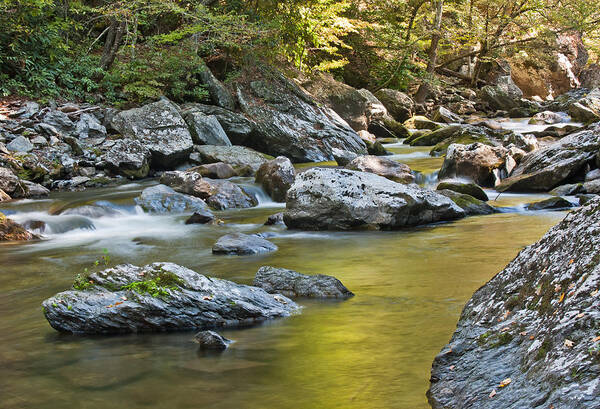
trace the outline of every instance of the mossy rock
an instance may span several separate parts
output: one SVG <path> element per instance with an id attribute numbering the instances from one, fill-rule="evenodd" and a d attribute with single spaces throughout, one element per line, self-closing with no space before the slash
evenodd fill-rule
<path id="1" fill-rule="evenodd" d="M 452 137 L 448 138 L 440 142 L 433 147 L 430 152 L 430 155 L 434 156 L 438 156 L 445 155 L 448 149 L 451 144 L 456 144 L 469 145 L 478 142 L 487 145 L 493 146 L 492 142 L 488 138 L 484 136 L 478 135 L 462 135 L 456 138 Z"/>
<path id="2" fill-rule="evenodd" d="M 483 201 L 487 201 L 490 199 L 481 187 L 474 183 L 466 183 L 450 181 L 445 181 L 438 184 L 436 190 L 451 190 L 463 194 L 469 195 L 479 200 Z"/>

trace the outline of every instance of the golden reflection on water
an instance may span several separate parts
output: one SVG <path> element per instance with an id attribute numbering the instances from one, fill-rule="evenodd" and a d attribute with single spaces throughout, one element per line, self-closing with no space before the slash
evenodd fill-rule
<path id="1" fill-rule="evenodd" d="M 128 223 L 104 238 L 100 228 L 85 240 L 56 238 L 44 243 L 0 247 L 2 266 L 0 277 L 0 390 L 3 408 L 139 408 L 295 408 L 425 408 L 430 366 L 433 358 L 450 338 L 462 307 L 473 292 L 500 270 L 524 246 L 535 241 L 564 215 L 560 213 L 513 213 L 471 218 L 452 223 L 394 232 L 289 232 L 282 228 L 261 226 L 267 215 L 282 209 L 252 209 L 221 214 L 228 224 L 220 227 L 184 226 L 182 218 L 155 218 L 155 226 L 136 232 Z M 115 262 L 147 263 L 155 261 L 173 261 L 204 273 L 249 284 L 260 265 L 273 265 L 310 273 L 333 274 L 357 295 L 348 301 L 299 301 L 304 306 L 302 314 L 251 328 L 221 331 L 224 336 L 237 341 L 223 354 L 200 353 L 192 341 L 193 333 L 149 334 L 103 337 L 81 337 L 61 335 L 50 328 L 40 312 L 40 301 L 68 287 L 76 272 L 92 262 L 105 246 Z M 245 231 L 270 231 L 277 235 L 271 240 L 279 246 L 279 251 L 261 257 L 212 256 L 209 248 L 220 235 L 241 229 Z"/>

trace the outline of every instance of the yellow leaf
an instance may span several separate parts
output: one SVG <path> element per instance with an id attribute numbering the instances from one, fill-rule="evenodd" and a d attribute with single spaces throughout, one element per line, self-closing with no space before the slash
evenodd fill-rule
<path id="1" fill-rule="evenodd" d="M 499 385 L 499 387 L 503 388 L 507 386 L 512 382 L 511 378 L 507 378 L 503 380 Z"/>
<path id="2" fill-rule="evenodd" d="M 493 398 L 497 393 L 495 389 L 489 394 L 489 398 Z"/>
<path id="3" fill-rule="evenodd" d="M 570 340 L 566 339 L 565 338 L 564 345 L 564 346 L 568 348 L 572 348 L 574 344 L 574 342 Z"/>
<path id="4" fill-rule="evenodd" d="M 561 302 L 563 301 L 565 297 L 565 293 L 562 293 L 559 299 L 559 303 L 563 303 Z"/>

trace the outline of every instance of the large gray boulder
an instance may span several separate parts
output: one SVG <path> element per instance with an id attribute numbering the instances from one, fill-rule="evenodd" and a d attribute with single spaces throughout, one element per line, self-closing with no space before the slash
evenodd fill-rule
<path id="1" fill-rule="evenodd" d="M 415 109 L 415 103 L 409 96 L 402 92 L 397 90 L 383 88 L 377 91 L 375 95 L 378 99 L 385 107 L 390 116 L 396 121 L 403 122 L 412 117 Z"/>
<path id="2" fill-rule="evenodd" d="M 110 172 L 128 177 L 134 179 L 144 178 L 148 175 L 150 167 L 151 153 L 141 141 L 137 140 L 122 139 L 115 142 L 102 157 L 106 167 Z"/>
<path id="3" fill-rule="evenodd" d="M 270 79 L 258 79 L 238 86 L 238 98 L 242 111 L 256 123 L 256 132 L 246 141 L 246 145 L 274 156 L 286 156 L 294 162 L 315 162 L 333 160 L 332 148 L 337 148 L 362 154 L 366 153 L 366 147 L 355 131 L 332 110 L 319 105 L 295 84 L 278 73 L 270 73 Z"/>
<path id="4" fill-rule="evenodd" d="M 208 91 L 213 104 L 232 111 L 235 107 L 235 100 L 231 94 L 223 84 L 217 79 L 209 68 L 203 63 L 200 72 L 200 78 Z"/>
<path id="5" fill-rule="evenodd" d="M 594 158 L 600 147 L 600 124 L 592 128 L 569 135 L 554 143 L 527 154 L 513 171 L 509 178 L 503 180 L 497 188 L 501 191 L 548 191 L 564 183 L 571 178 L 583 171 L 586 164 Z"/>
<path id="6" fill-rule="evenodd" d="M 297 175 L 295 183 L 288 192 L 284 220 L 289 228 L 312 230 L 341 230 L 370 228 L 391 229 L 456 219 L 464 217 L 464 211 L 449 199 L 435 192 L 421 188 L 416 185 L 407 185 L 394 182 L 375 174 L 342 169 L 314 168 Z"/>
<path id="7" fill-rule="evenodd" d="M 199 173 L 194 172 L 172 171 L 167 171 L 161 177 L 159 182 L 172 188 L 177 192 L 201 198 L 211 207 L 218 210 L 223 210 L 231 208 L 247 208 L 256 206 L 257 202 L 255 198 L 248 195 L 245 191 L 235 184 L 226 180 L 215 180 L 207 178 L 203 178 Z"/>
<path id="8" fill-rule="evenodd" d="M 364 155 L 357 157 L 345 166 L 347 169 L 365 172 L 373 173 L 399 183 L 413 183 L 415 179 L 409 166 L 387 158 L 371 155 Z"/>
<path id="9" fill-rule="evenodd" d="M 203 146 L 195 146 L 195 150 L 199 155 L 199 160 L 204 164 L 222 162 L 231 165 L 234 169 L 249 168 L 252 172 L 256 172 L 260 166 L 272 158 L 254 150 L 243 146 L 215 146 L 205 145 Z"/>
<path id="10" fill-rule="evenodd" d="M 193 147 L 193 141 L 186 123 L 180 115 L 178 107 L 170 101 L 164 98 L 156 102 L 141 107 L 120 112 L 112 118 L 111 124 L 113 128 L 126 137 L 138 140 L 148 148 L 152 154 L 152 168 L 165 169 L 173 167 L 187 159 Z"/>
<path id="11" fill-rule="evenodd" d="M 586 123 L 600 120 L 600 89 L 596 88 L 569 106 L 569 113 L 573 120 Z"/>
<path id="12" fill-rule="evenodd" d="M 231 142 L 235 145 L 244 145 L 256 136 L 256 124 L 241 113 L 237 113 L 217 106 L 207 105 L 195 103 L 189 103 L 182 106 L 184 117 L 191 113 L 202 113 L 206 115 L 216 117 Z"/>
<path id="13" fill-rule="evenodd" d="M 295 170 L 290 160 L 285 157 L 281 156 L 263 164 L 257 171 L 255 181 L 261 185 L 274 201 L 279 202 L 285 202 L 287 192 L 295 180 Z"/>
<path id="14" fill-rule="evenodd" d="M 447 197 L 464 210 L 467 216 L 486 215 L 492 214 L 496 212 L 494 208 L 484 201 L 467 194 L 458 192 L 453 190 L 445 189 L 439 190 L 438 188 L 437 192 Z"/>
<path id="15" fill-rule="evenodd" d="M 498 274 L 475 293 L 465 306 L 456 330 L 449 343 L 434 360 L 431 375 L 431 386 L 427 396 L 433 409 L 452 408 L 475 409 L 535 408 L 598 408 L 600 367 L 598 363 L 599 356 L 598 322 L 600 307 L 600 299 L 597 295 L 600 282 L 600 199 L 594 199 L 581 209 L 573 211 L 536 243 L 526 248 Z"/>
<path id="16" fill-rule="evenodd" d="M 99 121 L 95 116 L 87 113 L 82 113 L 78 122 L 75 127 L 75 133 L 79 138 L 84 139 L 92 138 L 95 139 L 104 139 L 107 134 L 107 130 Z"/>
<path id="17" fill-rule="evenodd" d="M 487 102 L 491 107 L 493 109 L 510 111 L 510 109 L 521 107 L 521 98 L 523 97 L 523 93 L 513 81 L 510 75 L 506 75 L 498 78 L 495 85 L 485 85 L 480 91 L 480 98 Z"/>
<path id="18" fill-rule="evenodd" d="M 506 166 L 507 158 L 510 152 L 505 148 L 500 146 L 494 147 L 478 143 L 468 145 L 456 144 L 451 144 L 448 148 L 447 153 L 441 168 L 438 174 L 440 180 L 448 178 L 463 178 L 471 180 L 480 186 L 493 187 L 499 183 L 502 178 L 507 176 Z"/>
<path id="19" fill-rule="evenodd" d="M 51 126 L 56 131 L 64 136 L 70 135 L 74 132 L 76 127 L 75 123 L 70 119 L 68 115 L 58 110 L 50 110 L 44 114 L 41 119 L 41 123 Z"/>
<path id="20" fill-rule="evenodd" d="M 212 254 L 237 255 L 254 255 L 272 252 L 278 249 L 276 245 L 257 234 L 250 235 L 242 233 L 235 233 L 225 235 L 219 238 L 212 248 Z"/>
<path id="21" fill-rule="evenodd" d="M 332 276 L 320 274 L 312 275 L 305 275 L 292 270 L 267 266 L 260 267 L 254 278 L 253 285 L 263 289 L 269 293 L 275 293 L 284 295 L 291 298 L 303 297 L 316 298 L 348 298 L 355 295 L 350 291 L 336 278 Z"/>
<path id="22" fill-rule="evenodd" d="M 80 334 L 107 334 L 152 331 L 158 332 L 187 330 L 220 327 L 238 327 L 258 323 L 270 319 L 289 316 L 299 308 L 294 302 L 280 295 L 270 295 L 260 288 L 243 285 L 220 279 L 207 277 L 173 263 L 154 263 L 143 267 L 124 264 L 77 279 L 72 290 L 62 292 L 42 302 L 42 310 L 50 325 L 57 331 Z"/>
<path id="23" fill-rule="evenodd" d="M 185 114 L 184 117 L 189 127 L 192 137 L 194 143 L 200 145 L 212 145 L 231 146 L 232 144 L 226 134 L 217 118 L 213 115 L 206 115 L 200 112 L 191 111 Z"/>
<path id="24" fill-rule="evenodd" d="M 189 213 L 200 212 L 204 213 L 208 208 L 207 204 L 201 199 L 196 197 L 180 193 L 165 185 L 158 185 L 144 189 L 140 195 L 134 201 L 144 210 L 151 213 L 157 213 L 161 214 L 168 213 Z"/>

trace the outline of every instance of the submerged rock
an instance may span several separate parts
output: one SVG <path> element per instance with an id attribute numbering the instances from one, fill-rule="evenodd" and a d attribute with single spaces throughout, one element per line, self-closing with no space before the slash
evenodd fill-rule
<path id="1" fill-rule="evenodd" d="M 210 212 L 210 211 L 207 210 L 203 211 L 198 211 L 194 212 L 194 214 L 187 219 L 185 223 L 186 225 L 193 224 L 204 224 L 211 223 L 216 220 L 214 215 Z"/>
<path id="2" fill-rule="evenodd" d="M 295 180 L 295 170 L 290 160 L 285 157 L 281 156 L 263 164 L 257 171 L 255 179 L 256 183 L 260 183 L 265 190 L 275 202 L 285 202 L 287 192 Z"/>
<path id="3" fill-rule="evenodd" d="M 275 251 L 279 248 L 277 246 L 259 235 L 249 235 L 241 233 L 233 233 L 220 237 L 213 246 L 212 249 L 213 254 L 219 254 L 250 255 L 261 254 Z"/>
<path id="4" fill-rule="evenodd" d="M 283 218 L 283 212 L 278 212 L 280 213 L 273 214 L 268 217 L 266 223 L 265 221 L 264 225 L 283 225 L 285 224 Z"/>
<path id="5" fill-rule="evenodd" d="M 284 295 L 291 298 L 303 297 L 318 298 L 348 298 L 355 295 L 345 287 L 339 280 L 334 277 L 320 274 L 312 275 L 305 275 L 292 270 L 267 266 L 263 266 L 258 270 L 252 285 L 262 288 L 269 293 L 275 293 Z"/>
<path id="6" fill-rule="evenodd" d="M 111 126 L 125 137 L 141 141 L 152 153 L 152 166 L 159 169 L 164 169 L 172 167 L 186 160 L 193 147 L 193 141 L 186 123 L 181 116 L 178 107 L 170 101 L 163 98 L 157 102 L 118 113 L 112 118 Z"/>
<path id="7" fill-rule="evenodd" d="M 595 199 L 582 208 L 567 215 L 563 221 L 553 228 L 538 242 L 526 248 L 502 271 L 476 292 L 466 305 L 451 341 L 434 360 L 428 397 L 433 408 L 494 409 L 539 407 L 572 408 L 590 408 L 598 406 L 600 372 L 597 331 L 600 306 L 600 297 L 596 296 L 600 285 L 600 199 Z"/>
<path id="8" fill-rule="evenodd" d="M 205 330 L 197 333 L 194 337 L 195 341 L 199 344 L 201 349 L 206 349 L 225 350 L 229 345 L 232 341 L 211 330 Z"/>
<path id="9" fill-rule="evenodd" d="M 221 327 L 235 327 L 253 324 L 270 319 L 289 316 L 299 308 L 294 302 L 282 296 L 273 296 L 259 288 L 239 284 L 216 278 L 210 278 L 173 263 L 154 263 L 143 267 L 124 264 L 75 280 L 74 289 L 56 294 L 42 303 L 44 315 L 53 328 L 62 332 L 90 334 L 103 334 L 154 331 L 171 331 Z"/>
<path id="10" fill-rule="evenodd" d="M 231 165 L 221 162 L 217 162 L 198 166 L 187 170 L 190 172 L 195 172 L 200 174 L 204 177 L 215 179 L 227 179 L 238 175 L 235 170 Z"/>
<path id="11" fill-rule="evenodd" d="M 399 183 L 413 183 L 415 179 L 409 166 L 390 159 L 383 158 L 372 155 L 364 155 L 354 159 L 345 166 L 347 169 L 373 173 Z"/>
<path id="12" fill-rule="evenodd" d="M 421 188 L 413 184 L 407 185 L 394 182 L 375 174 L 341 169 L 313 168 L 299 174 L 294 184 L 288 192 L 284 221 L 289 228 L 313 230 L 342 230 L 371 228 L 390 229 L 456 219 L 464 217 L 464 211 L 449 199 L 435 192 Z"/>
<path id="13" fill-rule="evenodd" d="M 146 211 L 152 213 L 179 213 L 204 212 L 208 210 L 208 206 L 202 199 L 180 193 L 165 185 L 158 185 L 144 189 L 139 197 L 135 198 L 135 202 Z"/>
<path id="14" fill-rule="evenodd" d="M 553 197 L 544 200 L 527 204 L 524 206 L 529 210 L 561 210 L 570 208 L 574 206 L 574 204 L 567 200 L 561 197 Z"/>

